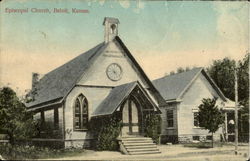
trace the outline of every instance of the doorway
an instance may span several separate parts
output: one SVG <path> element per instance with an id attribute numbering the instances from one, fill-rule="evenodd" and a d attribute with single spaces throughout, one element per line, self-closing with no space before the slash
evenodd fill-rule
<path id="1" fill-rule="evenodd" d="M 139 114 L 140 114 L 140 105 L 136 99 L 132 96 L 130 96 L 125 102 L 123 105 L 122 112 L 122 122 L 123 128 L 122 126 L 122 131 L 121 135 L 124 137 L 134 135 L 139 135 L 140 133 L 140 118 L 141 118 Z"/>

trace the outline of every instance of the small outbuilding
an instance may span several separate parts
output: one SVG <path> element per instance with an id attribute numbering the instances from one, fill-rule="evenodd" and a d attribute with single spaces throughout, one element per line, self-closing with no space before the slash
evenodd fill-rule
<path id="1" fill-rule="evenodd" d="M 152 81 L 155 86 L 160 92 L 168 106 L 161 108 L 162 114 L 162 142 L 182 143 L 195 141 L 206 141 L 211 140 L 211 134 L 209 134 L 207 130 L 199 126 L 199 123 L 197 117 L 198 111 L 198 107 L 202 102 L 202 98 L 217 98 L 217 102 L 218 108 L 222 108 L 224 110 L 225 118 L 225 124 L 215 133 L 214 138 L 216 140 L 221 140 L 219 139 L 227 140 L 228 132 L 228 124 L 229 120 L 228 112 L 232 117 L 232 113 L 234 109 L 234 102 L 233 102 L 226 98 L 222 92 L 215 83 L 206 72 L 203 68 L 194 68 L 194 69 L 184 72 L 166 76 Z"/>

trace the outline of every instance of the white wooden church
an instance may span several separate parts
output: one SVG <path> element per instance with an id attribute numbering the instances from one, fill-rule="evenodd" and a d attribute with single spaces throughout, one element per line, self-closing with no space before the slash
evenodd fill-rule
<path id="1" fill-rule="evenodd" d="M 95 139 L 88 128 L 89 121 L 94 117 L 101 117 L 107 115 L 111 115 L 115 113 L 121 113 L 123 127 L 120 132 L 120 138 L 133 138 L 134 135 L 142 142 L 146 142 L 150 141 L 148 145 L 152 146 L 151 153 L 157 153 L 159 152 L 154 143 L 147 138 L 143 138 L 143 118 L 146 113 L 150 113 L 160 115 L 160 107 L 166 105 L 164 100 L 142 69 L 128 49 L 118 36 L 118 30 L 119 20 L 115 18 L 105 18 L 103 23 L 104 27 L 104 41 L 86 52 L 78 56 L 72 60 L 48 73 L 39 79 L 39 74 L 33 73 L 32 87 L 33 95 L 33 100 L 27 104 L 28 110 L 35 112 L 34 119 L 40 119 L 43 123 L 50 122 L 52 125 L 53 132 L 57 133 L 54 138 L 43 140 L 56 142 L 65 148 L 72 147 L 89 147 Z M 125 148 L 124 153 L 139 153 L 136 151 L 130 150 Z M 125 146 L 124 142 L 120 144 Z"/>

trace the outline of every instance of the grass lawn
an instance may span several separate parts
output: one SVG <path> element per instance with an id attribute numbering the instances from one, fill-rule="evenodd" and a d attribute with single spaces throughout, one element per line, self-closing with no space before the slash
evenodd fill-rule
<path id="1" fill-rule="evenodd" d="M 2 158 L 10 160 L 12 159 L 16 160 L 27 159 L 36 159 L 59 160 L 154 160 L 179 161 L 183 160 L 188 161 L 246 161 L 249 156 L 249 148 L 248 144 L 246 144 L 239 146 L 239 154 L 234 156 L 234 146 L 230 144 L 220 144 L 216 143 L 214 148 L 210 148 L 212 143 L 193 143 L 191 144 L 164 145 L 158 145 L 158 147 L 161 152 L 160 154 L 134 155 L 124 155 L 119 152 L 113 151 L 99 151 L 79 149 L 58 150 L 46 148 L 42 148 L 31 146 L 0 146 L 0 154 L 4 157 Z"/>
<path id="2" fill-rule="evenodd" d="M 186 147 L 201 148 L 212 148 L 212 143 L 210 142 L 199 142 L 197 143 L 187 143 L 183 144 L 185 148 Z M 223 143 L 219 142 L 214 142 L 213 145 L 215 147 L 222 147 L 223 145 Z"/>
<path id="3" fill-rule="evenodd" d="M 8 160 L 12 160 L 31 159 L 43 159 L 52 158 L 69 157 L 81 155 L 82 155 L 87 151 L 84 149 L 62 149 L 60 150 L 47 148 L 31 146 L 6 145 L 0 145 L 0 153 L 4 159 Z"/>

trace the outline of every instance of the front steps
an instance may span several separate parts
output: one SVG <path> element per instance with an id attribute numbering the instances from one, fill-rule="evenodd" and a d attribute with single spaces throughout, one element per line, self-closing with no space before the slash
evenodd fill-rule
<path id="1" fill-rule="evenodd" d="M 131 137 L 121 137 L 123 138 L 119 139 L 120 149 L 122 153 L 130 155 L 137 155 L 150 154 L 154 154 L 161 153 L 157 147 L 156 145 L 151 138 L 147 137 L 138 136 L 135 136 Z"/>

